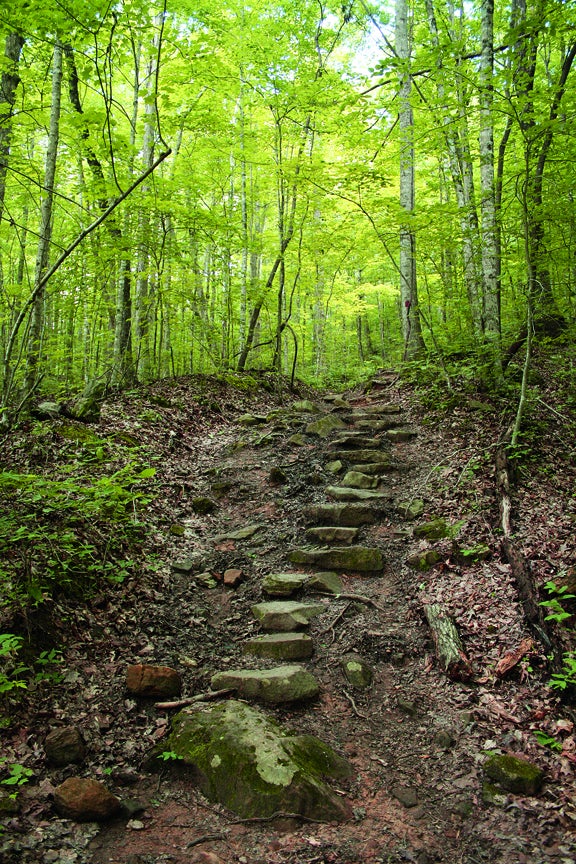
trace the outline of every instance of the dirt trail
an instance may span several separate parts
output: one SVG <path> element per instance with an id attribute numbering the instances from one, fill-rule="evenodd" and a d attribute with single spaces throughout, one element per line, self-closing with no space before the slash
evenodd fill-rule
<path id="1" fill-rule="evenodd" d="M 76 645 L 84 680 L 75 703 L 69 695 L 53 712 L 57 721 L 82 723 L 94 753 L 91 776 L 98 776 L 98 763 L 101 779 L 121 797 L 136 799 L 146 807 L 133 818 L 101 827 L 72 825 L 62 820 L 45 820 L 36 827 L 36 840 L 19 850 L 19 861 L 135 864 L 238 861 L 247 864 L 382 862 L 529 864 L 573 861 L 569 824 L 563 819 L 551 759 L 535 744 L 533 718 L 547 706 L 547 690 L 518 673 L 500 682 L 493 675 L 494 662 L 527 635 L 507 567 L 494 555 L 465 567 L 456 558 L 452 537 L 429 541 L 414 537 L 413 526 L 441 516 L 452 526 L 484 524 L 485 538 L 493 548 L 489 519 L 473 510 L 474 489 L 464 511 L 455 511 L 449 494 L 438 497 L 438 487 L 449 489 L 457 473 L 466 470 L 465 453 L 455 458 L 451 438 L 423 425 L 393 377 L 382 377 L 369 395 L 348 393 L 349 409 L 332 400 L 322 403 L 322 414 L 342 417 L 348 431 L 379 438 L 372 448 L 388 454 L 394 469 L 382 475 L 378 489 L 388 496 L 375 523 L 361 526 L 356 543 L 383 551 L 385 567 L 379 575 L 342 571 L 343 596 L 324 598 L 326 609 L 309 627 L 316 651 L 305 664 L 320 682 L 320 698 L 308 704 L 266 707 L 286 727 L 322 738 L 349 758 L 355 769 L 355 781 L 340 790 L 353 806 L 354 820 L 343 825 L 311 823 L 285 816 L 271 821 L 244 821 L 203 797 L 180 766 L 168 764 L 157 774 L 142 769 L 151 745 L 165 737 L 173 713 L 126 697 L 122 677 L 126 664 L 136 662 L 167 664 L 183 672 L 186 696 L 207 690 L 214 672 L 259 664 L 241 652 L 244 641 L 261 632 L 249 609 L 262 598 L 261 580 L 267 573 L 306 570 L 288 562 L 288 551 L 307 545 L 304 532 L 314 523 L 306 509 L 334 499 L 327 487 L 338 487 L 347 468 L 355 465 L 357 450 L 334 446 L 343 430 L 334 430 L 325 438 L 303 434 L 306 425 L 318 418 L 301 410 L 253 426 L 227 425 L 207 440 L 197 437 L 170 459 L 176 476 L 169 505 L 183 536 L 172 539 L 171 559 L 161 561 L 155 581 L 132 589 L 112 621 L 96 608 L 92 620 L 93 647 Z M 503 794 L 493 805 L 483 801 L 483 764 L 493 750 L 531 758 L 548 771 L 548 782 L 538 799 Z M 469 681 L 452 680 L 439 667 L 423 612 L 423 602 L 444 602 L 457 620 L 474 673 Z M 366 690 L 355 689 L 344 677 L 340 661 L 350 654 L 361 657 L 373 670 L 373 684 Z M 203 569 L 218 577 L 229 567 L 241 568 L 245 579 L 238 588 L 205 587 L 196 577 Z M 406 564 L 408 556 L 434 548 L 438 553 L 438 566 L 421 572 Z M 415 437 L 369 428 L 369 421 L 393 417 Z M 217 509 L 207 516 L 194 513 L 189 501 L 218 494 Z M 423 500 L 423 512 L 416 520 L 403 518 L 399 503 L 414 505 Z M 236 530 L 258 524 L 260 529 L 244 540 L 233 536 Z M 325 470 L 336 454 L 344 464 L 339 474 Z M 190 574 L 173 567 L 191 556 L 195 564 Z M 54 784 L 73 771 L 51 775 Z M 95 709 L 87 701 L 92 686 Z M 390 414 L 390 404 L 403 413 Z"/>

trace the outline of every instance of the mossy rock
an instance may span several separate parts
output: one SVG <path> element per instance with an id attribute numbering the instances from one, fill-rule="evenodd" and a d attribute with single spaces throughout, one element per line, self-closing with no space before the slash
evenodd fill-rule
<path id="1" fill-rule="evenodd" d="M 236 421 L 239 425 L 247 427 L 251 427 L 260 425 L 264 425 L 267 421 L 265 416 L 247 413 L 238 417 Z"/>
<path id="2" fill-rule="evenodd" d="M 367 689 L 372 685 L 373 679 L 373 671 L 371 667 L 360 658 L 355 656 L 351 656 L 341 659 L 340 664 L 345 677 L 349 684 L 356 689 L 361 690 Z"/>
<path id="3" fill-rule="evenodd" d="M 311 699 L 317 696 L 319 692 L 319 686 L 313 675 L 300 665 L 285 665 L 266 670 L 257 669 L 239 670 L 232 670 L 216 673 L 211 680 L 211 687 L 215 690 L 233 688 L 241 698 L 252 699 L 272 704 L 280 704 L 298 702 Z"/>
<path id="4" fill-rule="evenodd" d="M 441 560 L 441 555 L 436 550 L 430 549 L 411 555 L 407 560 L 407 564 L 417 570 L 423 572 L 429 570 Z"/>
<path id="5" fill-rule="evenodd" d="M 227 385 L 243 392 L 255 392 L 259 390 L 261 385 L 259 383 L 256 379 L 247 373 L 228 372 L 217 376 L 217 380 L 219 380 Z"/>
<path id="6" fill-rule="evenodd" d="M 337 570 L 347 570 L 357 572 L 381 572 L 384 565 L 384 557 L 379 548 L 356 546 L 353 547 L 337 547 L 326 549 L 311 548 L 307 549 L 297 549 L 290 552 L 289 559 L 292 563 L 305 565 L 310 564 Z"/>
<path id="7" fill-rule="evenodd" d="M 411 521 L 421 516 L 424 511 L 424 501 L 420 499 L 413 499 L 409 501 L 399 501 L 396 506 L 397 511 L 403 518 Z"/>
<path id="8" fill-rule="evenodd" d="M 105 446 L 106 442 L 95 434 L 83 424 L 70 422 L 68 423 L 60 423 L 57 429 L 58 434 L 64 439 L 92 446 Z"/>
<path id="9" fill-rule="evenodd" d="M 286 597 L 291 595 L 302 588 L 309 578 L 309 574 L 287 573 L 270 573 L 263 578 L 262 587 L 263 592 L 269 596 Z"/>
<path id="10" fill-rule="evenodd" d="M 450 526 L 442 519 L 435 519 L 417 526 L 413 530 L 414 537 L 432 540 L 442 539 L 450 536 Z"/>
<path id="11" fill-rule="evenodd" d="M 170 525 L 169 532 L 172 536 L 183 537 L 185 533 L 185 528 L 182 524 L 174 523 Z"/>
<path id="12" fill-rule="evenodd" d="M 340 779 L 350 777 L 352 773 L 350 765 L 326 744 L 311 736 L 292 736 L 258 709 L 230 699 L 223 704 L 180 712 L 174 719 L 172 733 L 163 749 L 171 750 L 189 767 L 203 792 L 211 801 L 217 801 L 244 818 L 267 818 L 280 811 L 297 813 L 307 818 L 324 821 L 343 821 L 351 817 L 350 805 L 329 788 L 324 778 Z"/>
<path id="13" fill-rule="evenodd" d="M 289 632 L 285 633 L 274 633 L 251 638 L 243 644 L 243 654 L 251 654 L 263 658 L 275 660 L 298 660 L 307 659 L 312 656 L 314 648 L 313 640 L 309 635 L 298 632 Z"/>
<path id="14" fill-rule="evenodd" d="M 309 413 L 314 414 L 319 413 L 320 409 L 310 400 L 298 400 L 293 403 L 291 407 L 293 412 L 300 413 Z"/>
<path id="15" fill-rule="evenodd" d="M 199 515 L 208 515 L 214 512 L 218 506 L 215 501 L 207 497 L 199 496 L 191 500 L 191 508 L 193 512 Z"/>
<path id="16" fill-rule="evenodd" d="M 486 776 L 504 790 L 514 793 L 533 796 L 540 792 L 544 781 L 544 772 L 537 766 L 523 759 L 507 754 L 502 755 L 497 754 L 490 757 L 484 766 Z"/>
<path id="17" fill-rule="evenodd" d="M 305 431 L 307 435 L 314 435 L 325 439 L 332 432 L 337 429 L 345 428 L 345 424 L 340 418 L 333 415 L 325 415 L 307 425 Z"/>

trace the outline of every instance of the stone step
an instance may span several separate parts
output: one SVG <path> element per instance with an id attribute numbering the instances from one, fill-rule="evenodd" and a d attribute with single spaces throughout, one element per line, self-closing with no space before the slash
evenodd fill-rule
<path id="1" fill-rule="evenodd" d="M 262 589 L 264 593 L 270 596 L 287 597 L 299 590 L 303 588 L 306 583 L 310 578 L 310 574 L 290 573 L 269 573 L 264 578 L 262 582 Z"/>
<path id="2" fill-rule="evenodd" d="M 359 472 L 365 475 L 377 476 L 392 472 L 401 470 L 406 467 L 394 462 L 390 461 L 388 462 L 366 463 L 359 465 L 353 465 L 350 467 L 350 471 Z"/>
<path id="3" fill-rule="evenodd" d="M 310 603 L 294 601 L 270 601 L 257 604 L 251 609 L 253 615 L 259 622 L 264 630 L 279 632 L 288 632 L 297 630 L 307 626 L 312 618 L 324 612 L 326 608 L 325 603 Z"/>
<path id="4" fill-rule="evenodd" d="M 412 439 L 417 436 L 417 432 L 411 429 L 403 428 L 396 429 L 389 429 L 385 434 L 388 439 L 393 442 L 403 442 L 408 441 Z"/>
<path id="5" fill-rule="evenodd" d="M 356 412 L 374 416 L 379 414 L 383 415 L 385 414 L 390 415 L 402 413 L 403 409 L 399 405 L 379 402 L 380 403 L 374 403 L 367 405 L 352 405 L 353 414 Z"/>
<path id="6" fill-rule="evenodd" d="M 306 435 L 313 435 L 321 438 L 325 438 L 337 429 L 346 429 L 346 423 L 339 417 L 332 414 L 328 414 L 318 418 L 317 420 L 310 422 L 305 428 Z"/>
<path id="7" fill-rule="evenodd" d="M 298 632 L 287 632 L 283 633 L 274 633 L 250 638 L 243 644 L 243 653 L 266 659 L 285 660 L 296 660 L 307 659 L 311 657 L 314 649 L 313 640 L 309 635 Z"/>
<path id="8" fill-rule="evenodd" d="M 369 505 L 360 503 L 338 504 L 332 502 L 318 505 L 312 505 L 306 508 L 305 515 L 310 521 L 337 526 L 351 526 L 355 527 L 374 523 L 378 521 L 379 515 L 378 510 Z"/>
<path id="9" fill-rule="evenodd" d="M 336 547 L 325 549 L 311 547 L 292 550 L 289 554 L 289 559 L 292 563 L 306 565 L 315 565 L 323 567 L 356 572 L 377 573 L 382 571 L 384 564 L 384 557 L 380 549 L 373 547 L 355 546 L 351 547 Z"/>
<path id="10" fill-rule="evenodd" d="M 328 445 L 328 449 L 333 450 L 337 449 L 348 450 L 365 449 L 367 448 L 376 449 L 380 447 L 382 443 L 382 439 L 372 436 L 368 436 L 361 432 L 352 432 L 345 435 L 337 435 L 333 441 Z"/>
<path id="11" fill-rule="evenodd" d="M 313 675 L 301 666 L 297 665 L 288 665 L 266 670 L 233 670 L 216 673 L 211 680 L 212 690 L 235 689 L 241 698 L 256 700 L 274 704 L 293 702 L 313 698 L 319 694 L 319 685 Z"/>
<path id="12" fill-rule="evenodd" d="M 349 470 L 344 476 L 341 481 L 344 487 L 359 489 L 376 489 L 380 482 L 380 478 L 376 476 L 370 476 L 359 470 Z"/>
<path id="13" fill-rule="evenodd" d="M 382 450 L 370 449 L 360 449 L 356 450 L 335 450 L 332 454 L 335 459 L 350 461 L 352 460 L 356 463 L 385 463 L 390 461 L 390 455 Z"/>
<path id="14" fill-rule="evenodd" d="M 360 432 L 368 431 L 371 432 L 381 432 L 398 427 L 402 423 L 401 419 L 388 418 L 384 419 L 374 419 L 365 414 L 352 414 L 347 417 L 348 421 L 353 424 Z"/>
<path id="15" fill-rule="evenodd" d="M 318 542 L 327 544 L 334 543 L 339 543 L 347 545 L 351 545 L 356 540 L 359 529 L 355 527 L 326 526 L 324 527 L 315 527 L 307 529 L 306 534 L 307 539 L 313 542 Z"/>
<path id="16" fill-rule="evenodd" d="M 390 492 L 385 491 L 358 489 L 347 487 L 328 486 L 325 491 L 327 495 L 337 501 L 349 501 L 347 502 L 362 501 L 390 502 L 394 499 Z"/>

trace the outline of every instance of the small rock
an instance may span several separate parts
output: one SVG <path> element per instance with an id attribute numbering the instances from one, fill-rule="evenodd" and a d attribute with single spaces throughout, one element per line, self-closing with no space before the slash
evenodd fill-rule
<path id="1" fill-rule="evenodd" d="M 444 519 L 436 519 L 420 524 L 413 529 L 413 535 L 417 538 L 421 538 L 429 540 L 442 539 L 449 536 L 450 532 L 450 528 L 447 524 Z"/>
<path id="2" fill-rule="evenodd" d="M 47 761 L 56 766 L 64 766 L 69 764 L 82 762 L 85 756 L 86 749 L 84 741 L 78 728 L 73 726 L 60 729 L 56 729 L 50 732 L 45 739 L 44 746 Z"/>
<path id="3" fill-rule="evenodd" d="M 416 553 L 407 558 L 407 564 L 413 568 L 422 572 L 423 572 L 431 568 L 441 560 L 441 555 L 435 550 L 431 549 L 423 552 Z"/>
<path id="4" fill-rule="evenodd" d="M 373 677 L 373 671 L 371 667 L 360 658 L 355 656 L 344 657 L 340 662 L 342 669 L 347 680 L 350 685 L 357 689 L 362 690 L 368 689 L 372 685 Z"/>
<path id="5" fill-rule="evenodd" d="M 258 415 L 247 413 L 237 418 L 236 422 L 240 425 L 248 427 L 266 424 L 267 420 L 266 416 Z"/>
<path id="6" fill-rule="evenodd" d="M 223 576 L 223 582 L 226 587 L 235 588 L 242 582 L 243 578 L 243 574 L 242 570 L 235 568 L 230 568 L 225 570 Z"/>
<path id="7" fill-rule="evenodd" d="M 244 527 L 219 535 L 215 539 L 216 541 L 231 540 L 238 540 L 249 539 L 257 533 L 262 527 L 260 524 L 251 524 Z"/>
<path id="8" fill-rule="evenodd" d="M 294 446 L 306 446 L 308 442 L 306 440 L 305 436 L 300 433 L 296 433 L 288 438 L 288 443 Z"/>
<path id="9" fill-rule="evenodd" d="M 320 409 L 312 401 L 308 400 L 299 400 L 294 402 L 291 407 L 294 412 L 299 413 L 319 413 Z"/>
<path id="10" fill-rule="evenodd" d="M 360 501 L 374 501 L 378 503 L 388 502 L 391 498 L 390 493 L 382 491 L 357 489 L 346 487 L 327 486 L 326 491 L 327 495 L 337 501 L 349 502 Z"/>
<path id="11" fill-rule="evenodd" d="M 199 496 L 192 499 L 190 507 L 191 506 L 192 511 L 198 515 L 207 515 L 215 511 L 218 505 L 210 497 Z"/>
<path id="12" fill-rule="evenodd" d="M 412 717 L 416 717 L 418 714 L 418 709 L 416 704 L 412 701 L 400 698 L 397 703 L 400 710 L 404 713 Z"/>
<path id="13" fill-rule="evenodd" d="M 172 697 L 180 694 L 182 684 L 180 675 L 176 670 L 165 666 L 154 666 L 142 664 L 128 666 L 126 677 L 126 688 L 130 694 L 143 697 Z"/>
<path id="14" fill-rule="evenodd" d="M 513 793 L 528 795 L 537 795 L 543 786 L 544 772 L 537 766 L 525 760 L 508 754 L 502 755 L 497 754 L 489 758 L 483 767 L 487 776 L 502 788 Z"/>
<path id="15" fill-rule="evenodd" d="M 420 499 L 414 499 L 405 502 L 403 501 L 397 503 L 396 508 L 399 514 L 404 518 L 408 520 L 412 520 L 417 518 L 423 514 L 424 510 L 424 502 Z"/>
<path id="16" fill-rule="evenodd" d="M 217 587 L 218 583 L 212 573 L 205 571 L 207 572 L 200 573 L 194 578 L 205 587 L 209 589 L 213 589 Z"/>
<path id="17" fill-rule="evenodd" d="M 270 471 L 269 476 L 269 482 L 273 485 L 283 485 L 288 482 L 288 478 L 285 472 L 281 468 L 277 467 L 273 467 Z"/>
<path id="18" fill-rule="evenodd" d="M 59 815 L 77 822 L 104 821 L 119 815 L 122 811 L 121 803 L 103 784 L 91 779 L 73 777 L 66 780 L 54 790 L 54 807 Z"/>
<path id="19" fill-rule="evenodd" d="M 444 750 L 448 750 L 454 746 L 455 742 L 455 738 L 454 734 L 450 731 L 446 729 L 439 729 L 434 735 L 434 743 L 439 747 Z"/>
<path id="20" fill-rule="evenodd" d="M 170 525 L 169 532 L 172 536 L 183 537 L 185 533 L 185 528 L 182 524 L 174 523 Z"/>
<path id="21" fill-rule="evenodd" d="M 334 460 L 329 462 L 325 465 L 325 469 L 327 473 L 335 474 L 339 473 L 343 469 L 343 464 L 341 460 Z"/>
<path id="22" fill-rule="evenodd" d="M 388 439 L 393 442 L 405 442 L 410 440 L 418 434 L 415 431 L 407 429 L 388 429 L 385 434 Z"/>
<path id="23" fill-rule="evenodd" d="M 407 808 L 411 808 L 417 806 L 418 800 L 417 792 L 413 788 L 401 786 L 396 786 L 390 789 L 392 795 L 398 800 Z"/>
<path id="24" fill-rule="evenodd" d="M 388 463 L 390 460 L 389 454 L 377 449 L 359 449 L 352 451 L 347 450 L 334 452 L 334 458 L 349 461 L 353 461 L 358 464 L 362 463 Z"/>

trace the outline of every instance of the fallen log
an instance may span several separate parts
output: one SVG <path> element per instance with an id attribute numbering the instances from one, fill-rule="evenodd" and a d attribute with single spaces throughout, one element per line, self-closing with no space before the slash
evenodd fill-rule
<path id="1" fill-rule="evenodd" d="M 461 640 L 454 622 L 440 604 L 424 604 L 424 612 L 431 630 L 438 660 L 442 669 L 453 679 L 462 680 L 470 678 L 472 674 L 472 668 L 470 662 L 466 656 Z"/>

